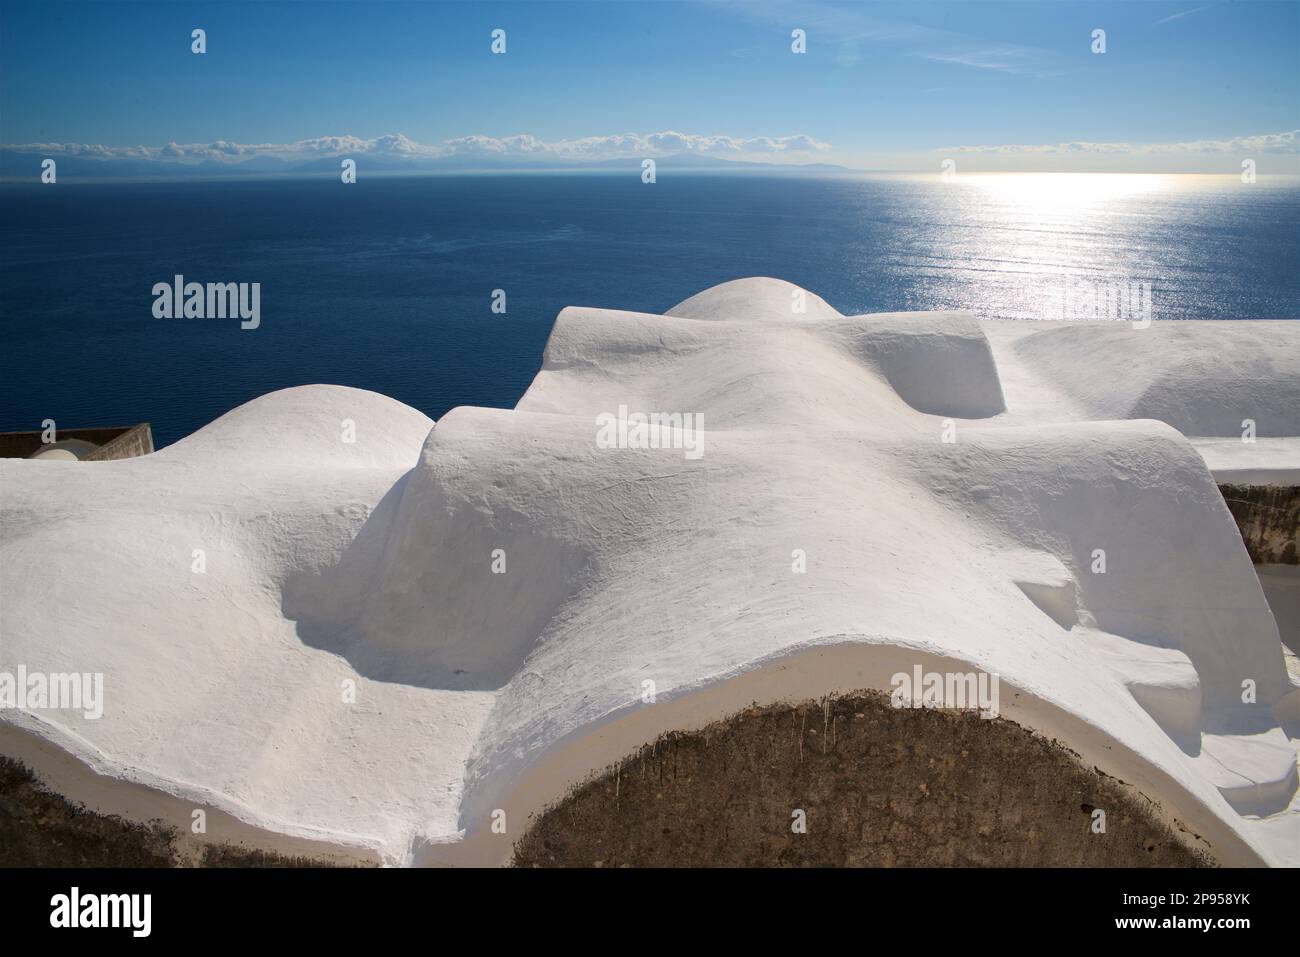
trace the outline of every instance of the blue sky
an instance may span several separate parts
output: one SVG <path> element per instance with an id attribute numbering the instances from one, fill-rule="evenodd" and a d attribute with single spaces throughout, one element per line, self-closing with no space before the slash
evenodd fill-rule
<path id="1" fill-rule="evenodd" d="M 1241 156 L 1264 156 L 1260 171 L 1300 172 L 1300 2 L 1176 2 L 736 3 L 731 2 L 329 3 L 43 3 L 0 4 L 0 144 L 53 144 L 110 158 L 138 146 L 137 159 L 240 159 L 262 154 L 294 157 L 374 151 L 552 156 L 568 161 L 687 150 L 776 162 L 835 162 L 859 168 L 929 169 L 941 154 L 991 168 L 1235 170 Z M 506 29 L 506 55 L 490 53 L 490 31 Z M 807 54 L 792 54 L 790 31 L 807 30 Z M 207 53 L 190 52 L 193 28 L 207 30 Z M 1106 53 L 1090 51 L 1096 28 L 1106 30 Z"/>

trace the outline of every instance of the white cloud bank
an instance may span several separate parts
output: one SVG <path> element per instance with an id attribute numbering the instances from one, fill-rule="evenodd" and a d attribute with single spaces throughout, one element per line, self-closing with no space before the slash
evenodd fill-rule
<path id="1" fill-rule="evenodd" d="M 92 158 L 147 160 L 196 163 L 205 161 L 235 163 L 259 157 L 304 161 L 327 156 L 380 156 L 436 159 L 453 156 L 589 161 L 634 156 L 659 156 L 678 153 L 709 155 L 765 155 L 826 152 L 831 146 L 804 134 L 776 137 L 765 136 L 745 138 L 720 135 L 699 135 L 667 131 L 646 134 L 628 133 L 547 142 L 529 134 L 500 137 L 472 135 L 430 144 L 420 144 L 399 133 L 367 139 L 349 135 L 321 137 L 283 144 L 248 144 L 219 140 L 204 144 L 178 144 L 173 141 L 162 147 L 131 146 L 113 147 L 98 144 L 42 143 L 4 146 L 13 151 Z"/>
<path id="2" fill-rule="evenodd" d="M 1098 142 L 1078 141 L 1054 144 L 970 145 L 944 147 L 935 152 L 995 155 L 1071 154 L 1080 155 L 1112 155 L 1229 154 L 1248 155 L 1252 153 L 1267 154 L 1289 154 L 1300 153 L 1300 129 L 1284 132 L 1238 137 L 1222 140 L 1202 140 L 1182 142 L 1138 144 L 1123 142 Z"/>

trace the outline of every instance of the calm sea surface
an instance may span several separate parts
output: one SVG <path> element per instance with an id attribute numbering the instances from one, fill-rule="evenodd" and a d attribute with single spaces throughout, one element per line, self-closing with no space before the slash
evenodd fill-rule
<path id="1" fill-rule="evenodd" d="M 938 178 L 661 175 L 653 186 L 633 174 L 369 178 L 348 187 L 334 180 L 0 185 L 0 430 L 37 429 L 46 417 L 65 427 L 152 422 L 157 445 L 173 442 L 242 402 L 274 389 L 319 381 L 379 391 L 437 417 L 456 405 L 511 407 L 534 378 L 555 313 L 568 304 L 658 312 L 711 285 L 737 277 L 768 274 L 805 286 L 845 313 L 961 308 L 987 318 L 1044 317 L 1060 306 L 1062 288 L 1123 289 L 1148 284 L 1154 319 L 1300 319 L 1300 188 L 1294 180 L 1243 184 L 1233 177 L 987 176 L 942 183 Z M 155 319 L 151 289 L 179 273 L 188 281 L 261 283 L 261 327 L 242 332 L 237 320 Z M 507 314 L 490 312 L 493 289 L 507 291 Z"/>

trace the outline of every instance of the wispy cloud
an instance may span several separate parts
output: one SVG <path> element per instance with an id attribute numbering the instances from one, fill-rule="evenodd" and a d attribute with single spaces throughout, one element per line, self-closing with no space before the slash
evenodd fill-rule
<path id="1" fill-rule="evenodd" d="M 1035 154 L 1092 154 L 1101 155 L 1204 154 L 1225 153 L 1245 155 L 1252 153 L 1300 153 L 1300 129 L 1282 132 L 1213 140 L 1137 144 L 1125 142 L 1103 142 L 1077 141 L 1054 144 L 967 145 L 945 147 L 935 152 L 1012 155 Z"/>
<path id="2" fill-rule="evenodd" d="M 671 130 L 646 134 L 628 133 L 549 141 L 527 134 L 499 137 L 471 135 L 429 144 L 421 144 L 399 133 L 367 139 L 349 135 L 320 137 L 279 144 L 270 143 L 250 144 L 221 140 L 199 144 L 170 143 L 160 147 L 65 143 L 39 143 L 7 145 L 2 148 L 18 152 L 109 160 L 120 159 L 186 163 L 238 163 L 260 157 L 299 162 L 329 156 L 383 156 L 416 160 L 452 157 L 530 158 L 580 162 L 634 156 L 660 156 L 679 153 L 738 156 L 825 152 L 831 145 L 804 134 L 750 137 L 686 134 Z"/>
<path id="3" fill-rule="evenodd" d="M 882 17 L 866 5 L 834 5 L 822 3 L 756 2 L 749 0 L 713 0 L 716 5 L 728 8 L 751 20 L 780 27 L 787 31 L 796 27 L 806 30 L 810 52 L 820 47 L 832 52 L 833 59 L 842 66 L 853 66 L 862 60 L 860 47 L 871 44 L 886 45 L 893 51 L 904 55 L 917 56 L 935 62 L 980 69 L 1039 76 L 1057 75 L 1049 72 L 1058 57 L 1050 51 L 922 25 L 904 20 Z"/>
<path id="4" fill-rule="evenodd" d="M 1152 25 L 1159 25 L 1193 15 L 1209 8 L 1216 4 L 1207 4 L 1202 6 L 1183 11 L 1163 18 L 1154 22 Z"/>
<path id="5" fill-rule="evenodd" d="M 999 47 L 987 49 L 976 49 L 947 53 L 921 53 L 922 58 L 930 61 L 954 64 L 976 68 L 1015 73 L 1029 73 L 1036 72 L 1033 55 L 1024 48 L 1012 47 Z"/>

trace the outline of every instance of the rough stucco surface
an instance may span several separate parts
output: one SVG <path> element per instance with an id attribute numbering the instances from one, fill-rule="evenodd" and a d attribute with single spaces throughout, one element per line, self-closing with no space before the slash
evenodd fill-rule
<path id="1" fill-rule="evenodd" d="M 581 787 L 539 817 L 516 847 L 514 864 L 524 866 L 1198 866 L 1214 863 L 1203 842 L 1166 824 L 1149 801 L 1123 783 L 1082 765 L 1069 750 L 1004 719 L 983 719 L 971 712 L 893 709 L 883 692 L 820 701 L 754 708 L 698 732 L 668 735 Z M 1106 833 L 1092 833 L 1093 809 L 1106 810 Z M 791 831 L 796 808 L 806 812 L 806 834 Z"/>

